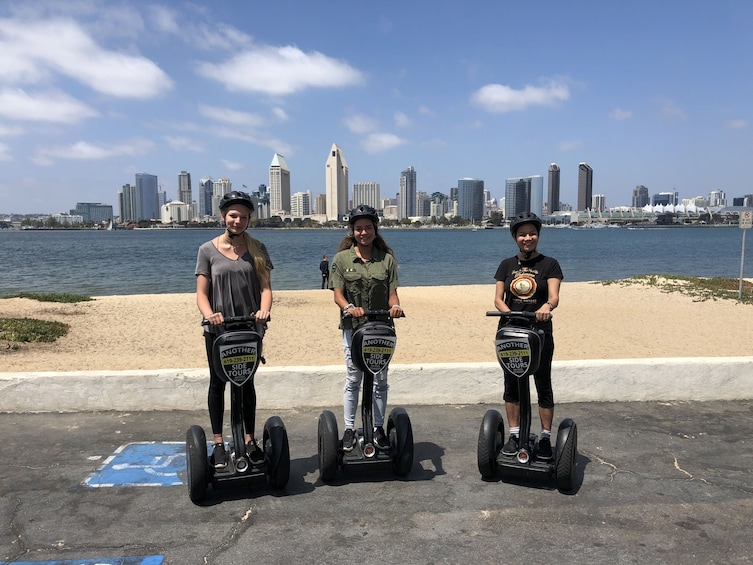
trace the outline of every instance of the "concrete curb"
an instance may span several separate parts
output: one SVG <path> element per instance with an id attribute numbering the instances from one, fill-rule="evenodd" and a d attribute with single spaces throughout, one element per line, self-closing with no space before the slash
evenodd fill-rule
<path id="1" fill-rule="evenodd" d="M 691 358 L 555 361 L 553 365 L 553 383 L 556 403 L 583 402 L 742 400 L 753 398 L 753 357 L 697 357 Z M 11 413 L 46 412 L 196 410 L 205 409 L 208 380 L 207 369 L 167 369 L 169 370 L 0 373 L 0 412 Z M 394 365 L 390 368 L 390 405 L 424 405 L 502 403 L 502 371 L 495 362 L 461 363 Z M 319 366 L 261 367 L 256 376 L 259 409 L 279 409 L 337 406 L 341 403 L 344 374 L 344 366 Z"/>

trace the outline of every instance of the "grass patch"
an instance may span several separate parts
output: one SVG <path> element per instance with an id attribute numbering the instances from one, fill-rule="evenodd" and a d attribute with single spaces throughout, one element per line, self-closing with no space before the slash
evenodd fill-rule
<path id="1" fill-rule="evenodd" d="M 5 297 L 8 298 L 25 298 L 35 300 L 42 302 L 73 303 L 75 303 L 94 300 L 90 296 L 67 293 L 20 293 L 16 295 Z"/>
<path id="2" fill-rule="evenodd" d="M 0 340 L 19 343 L 20 342 L 28 343 L 33 342 L 53 342 L 58 338 L 66 335 L 70 325 L 55 321 L 47 321 L 29 318 L 0 318 Z M 16 348 L 9 345 L 9 348 Z"/>
<path id="3" fill-rule="evenodd" d="M 711 300 L 733 300 L 746 304 L 753 304 L 753 283 L 743 280 L 742 297 L 739 299 L 740 279 L 717 277 L 708 278 L 660 274 L 651 274 L 631 277 L 626 279 L 599 282 L 603 285 L 617 284 L 622 286 L 635 285 L 649 286 L 657 288 L 666 293 L 678 292 L 684 295 L 692 297 L 694 301 L 700 302 Z"/>

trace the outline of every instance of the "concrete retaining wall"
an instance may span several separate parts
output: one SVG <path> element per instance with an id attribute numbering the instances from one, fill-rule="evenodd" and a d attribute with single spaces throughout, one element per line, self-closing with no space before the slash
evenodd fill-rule
<path id="1" fill-rule="evenodd" d="M 556 402 L 731 400 L 753 399 L 753 357 L 717 358 L 718 357 L 556 361 L 553 365 L 553 383 Z M 208 369 L 173 369 L 148 371 L 90 371 L 59 373 L 0 373 L 0 412 L 73 412 L 80 411 L 205 410 L 208 381 Z M 486 363 L 394 365 L 390 368 L 390 405 L 422 405 L 502 403 L 502 371 L 495 362 Z M 315 367 L 261 367 L 256 376 L 258 407 L 265 409 L 287 409 L 293 407 L 329 407 L 341 405 L 345 367 L 338 365 Z"/>

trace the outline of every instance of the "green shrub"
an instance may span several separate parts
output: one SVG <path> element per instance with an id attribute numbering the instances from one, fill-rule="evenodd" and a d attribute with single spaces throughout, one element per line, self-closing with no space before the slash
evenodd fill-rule
<path id="1" fill-rule="evenodd" d="M 10 298 L 18 297 L 19 298 L 26 298 L 44 302 L 74 303 L 93 300 L 91 297 L 83 295 L 64 293 L 21 293 L 17 295 L 9 297 Z"/>
<path id="2" fill-rule="evenodd" d="M 53 342 L 58 338 L 66 335 L 70 325 L 55 321 L 47 321 L 28 318 L 0 318 L 0 339 L 12 342 Z"/>

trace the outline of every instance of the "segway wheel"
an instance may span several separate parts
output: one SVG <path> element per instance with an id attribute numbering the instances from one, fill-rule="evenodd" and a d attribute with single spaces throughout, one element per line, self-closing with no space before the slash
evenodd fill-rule
<path id="1" fill-rule="evenodd" d="M 286 429 L 281 419 L 276 416 L 272 416 L 266 422 L 264 428 L 263 442 L 264 446 L 264 452 L 267 465 L 267 481 L 275 488 L 281 489 L 286 485 L 289 479 L 290 471 L 290 461 L 289 444 Z"/>
<path id="2" fill-rule="evenodd" d="M 193 424 L 188 430 L 186 436 L 186 449 L 187 471 L 189 497 L 193 503 L 198 504 L 205 498 L 208 484 L 208 461 L 206 436 L 202 427 Z"/>
<path id="3" fill-rule="evenodd" d="M 571 419 L 566 419 L 560 424 L 558 432 L 557 443 L 556 480 L 559 492 L 571 492 L 575 486 L 575 477 L 577 457 L 577 427 Z"/>
<path id="4" fill-rule="evenodd" d="M 412 470 L 414 455 L 414 447 L 412 427 L 410 419 L 406 411 L 400 407 L 396 407 L 391 412 L 388 419 L 388 428 L 387 432 L 390 443 L 392 469 L 395 474 L 399 476 L 405 476 Z"/>
<path id="5" fill-rule="evenodd" d="M 488 410 L 483 418 L 478 437 L 477 454 L 478 469 L 483 479 L 494 479 L 497 475 L 499 466 L 497 460 L 503 444 L 504 438 L 504 422 L 500 413 L 496 410 Z"/>
<path id="6" fill-rule="evenodd" d="M 319 416 L 318 427 L 318 450 L 320 479 L 324 482 L 329 482 L 333 480 L 336 473 L 339 454 L 339 440 L 337 420 L 333 412 L 326 410 Z"/>

